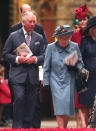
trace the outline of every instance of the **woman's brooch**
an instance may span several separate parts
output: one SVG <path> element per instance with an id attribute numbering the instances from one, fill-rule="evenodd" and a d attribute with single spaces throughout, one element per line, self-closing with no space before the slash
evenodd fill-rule
<path id="1" fill-rule="evenodd" d="M 71 46 L 71 50 L 74 50 L 75 47 L 73 46 Z"/>

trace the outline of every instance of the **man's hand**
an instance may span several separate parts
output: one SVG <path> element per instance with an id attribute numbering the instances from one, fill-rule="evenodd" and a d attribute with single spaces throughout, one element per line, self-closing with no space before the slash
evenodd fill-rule
<path id="1" fill-rule="evenodd" d="M 28 58 L 27 57 L 26 63 L 29 64 L 36 63 L 37 61 L 37 57 L 36 56 L 32 56 Z"/>
<path id="2" fill-rule="evenodd" d="M 27 58 L 23 56 L 19 56 L 18 58 L 18 62 L 21 63 L 26 63 Z"/>

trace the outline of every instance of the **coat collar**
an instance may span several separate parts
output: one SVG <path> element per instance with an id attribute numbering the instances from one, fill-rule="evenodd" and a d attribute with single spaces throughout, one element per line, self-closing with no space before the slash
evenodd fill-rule
<path id="1" fill-rule="evenodd" d="M 70 41 L 68 42 L 68 46 L 64 48 L 59 45 L 59 41 L 56 41 L 55 43 L 56 47 L 60 53 L 64 52 L 64 51 L 68 53 L 70 52 Z"/>

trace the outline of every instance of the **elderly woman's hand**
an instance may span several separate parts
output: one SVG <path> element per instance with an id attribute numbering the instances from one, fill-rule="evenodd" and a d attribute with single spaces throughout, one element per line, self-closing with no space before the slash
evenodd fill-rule
<path id="1" fill-rule="evenodd" d="M 83 79 L 87 81 L 89 76 L 89 71 L 87 69 L 83 68 L 80 70 L 80 74 Z"/>

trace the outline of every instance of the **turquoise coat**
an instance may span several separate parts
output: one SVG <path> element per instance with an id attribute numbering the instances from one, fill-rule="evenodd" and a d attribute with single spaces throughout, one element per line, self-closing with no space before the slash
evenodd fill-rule
<path id="1" fill-rule="evenodd" d="M 43 70 L 43 74 L 44 86 L 49 85 L 50 85 L 51 90 L 52 94 L 54 110 L 54 114 L 57 115 L 65 115 L 69 116 L 74 115 L 75 109 L 74 110 L 75 98 L 75 73 L 69 72 L 69 71 L 65 62 L 66 57 L 68 56 L 76 50 L 78 54 L 78 61 L 76 65 L 78 69 L 79 69 L 83 68 L 84 64 L 83 66 L 82 60 L 81 53 L 80 53 L 78 45 L 76 43 L 69 41 L 69 43 L 67 47 L 65 48 L 60 47 L 58 41 L 55 42 L 48 45 L 46 50 L 44 63 Z"/>

